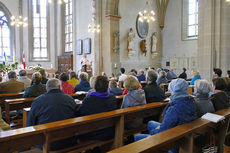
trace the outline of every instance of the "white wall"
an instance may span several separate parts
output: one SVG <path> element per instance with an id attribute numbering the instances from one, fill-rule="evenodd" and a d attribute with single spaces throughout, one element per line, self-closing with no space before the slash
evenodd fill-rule
<path id="1" fill-rule="evenodd" d="M 171 60 L 169 59 L 174 57 L 179 58 L 179 65 L 178 69 L 175 69 L 175 71 L 178 75 L 181 71 L 181 59 L 186 58 L 190 59 L 192 57 L 197 57 L 197 40 L 187 40 L 183 41 L 182 38 L 182 0 L 171 0 L 169 2 L 166 14 L 165 21 L 165 26 L 162 32 L 163 40 L 163 50 L 162 67 L 164 68 L 168 68 L 170 67 L 166 67 L 166 61 L 170 61 Z M 188 66 L 189 70 L 188 72 L 191 77 L 191 71 L 190 66 Z M 191 62 L 189 59 L 189 64 Z"/>
<path id="2" fill-rule="evenodd" d="M 89 38 L 91 38 L 91 54 L 87 55 L 87 59 L 91 62 L 92 61 L 94 61 L 94 52 L 93 37 L 94 35 L 88 32 L 88 24 L 91 23 L 92 23 L 92 1 L 90 0 L 77 0 L 76 3 L 76 7 L 75 5 L 76 11 L 76 41 L 80 39 L 83 40 L 83 52 L 84 54 L 84 39 Z M 74 60 L 75 60 L 76 65 L 75 66 L 75 70 L 77 71 L 81 69 L 81 66 L 80 61 L 83 56 L 83 53 L 82 55 L 76 55 Z"/>
<path id="3" fill-rule="evenodd" d="M 119 9 L 119 15 L 121 16 L 120 25 L 120 56 L 121 66 L 127 69 L 127 71 L 130 71 L 130 69 L 135 68 L 136 70 L 151 67 L 161 67 L 160 60 L 161 59 L 160 55 L 156 57 L 152 57 L 151 52 L 150 54 L 151 42 L 151 36 L 153 32 L 157 32 L 159 38 L 160 33 L 159 32 L 159 30 L 158 21 L 152 22 L 149 25 L 149 31 L 148 35 L 146 39 L 147 43 L 147 55 L 143 56 L 140 50 L 140 41 L 142 40 L 138 35 L 136 29 L 136 19 L 139 12 L 140 11 L 144 11 L 145 7 L 146 0 L 120 0 Z M 135 49 L 136 53 L 133 57 L 129 58 L 128 55 L 128 49 L 127 51 L 128 43 L 127 39 L 128 35 L 128 32 L 131 27 L 134 30 L 135 34 Z M 155 13 L 157 12 L 156 7 L 155 1 L 151 0 L 153 1 L 149 1 L 151 6 Z M 158 49 L 157 50 L 161 52 L 158 47 Z M 159 44 L 159 40 L 158 38 L 158 42 Z"/>

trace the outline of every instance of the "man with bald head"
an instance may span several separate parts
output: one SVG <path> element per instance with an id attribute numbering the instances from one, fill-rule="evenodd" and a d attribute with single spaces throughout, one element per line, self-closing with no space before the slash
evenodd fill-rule
<path id="1" fill-rule="evenodd" d="M 74 99 L 60 90 L 61 82 L 57 79 L 51 79 L 47 82 L 46 87 L 47 93 L 43 94 L 35 99 L 32 104 L 30 113 L 29 113 L 27 121 L 27 126 L 31 126 L 43 124 L 73 118 L 75 117 L 75 107 L 76 105 Z M 57 150 L 62 149 L 68 147 L 72 145 L 76 142 L 74 138 L 69 138 L 66 140 L 58 141 L 51 144 L 51 150 Z"/>

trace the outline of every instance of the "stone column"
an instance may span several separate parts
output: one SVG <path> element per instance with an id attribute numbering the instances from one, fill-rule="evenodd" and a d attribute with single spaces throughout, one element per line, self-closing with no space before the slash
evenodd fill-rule
<path id="1" fill-rule="evenodd" d="M 199 15 L 199 22 L 198 20 L 199 25 L 198 32 L 198 67 L 201 74 L 202 78 L 209 80 L 211 80 L 212 76 L 212 70 L 214 66 L 214 57 L 213 59 L 214 53 L 214 42 L 215 38 L 214 27 L 215 27 L 214 22 L 215 17 L 214 16 L 214 12 L 215 8 L 214 4 L 214 0 L 202 0 L 200 1 L 199 2 L 199 12 L 198 17 Z"/>
<path id="2" fill-rule="evenodd" d="M 223 76 L 227 76 L 226 75 L 227 70 L 230 70 L 230 35 L 230 3 L 225 2 L 227 1 L 219 0 L 215 0 L 220 3 L 221 8 L 220 9 L 221 12 L 219 13 L 220 15 L 220 20 L 219 20 L 221 24 L 220 29 L 220 38 L 219 43 L 220 41 L 219 56 L 219 66 L 222 70 L 223 72 Z"/>
<path id="3" fill-rule="evenodd" d="M 117 47 L 115 43 L 114 45 L 114 35 L 115 33 L 119 35 L 119 26 L 119 22 L 121 17 L 116 15 L 108 14 L 109 15 L 105 15 L 105 20 L 103 24 L 104 25 L 103 28 L 102 39 L 103 45 L 103 69 L 109 77 L 112 73 L 116 75 L 117 71 L 115 68 L 115 64 L 118 66 L 116 67 L 120 67 L 120 60 L 119 41 L 119 36 L 118 37 L 118 45 Z M 116 49 L 114 48 L 115 46 L 116 48 Z"/>

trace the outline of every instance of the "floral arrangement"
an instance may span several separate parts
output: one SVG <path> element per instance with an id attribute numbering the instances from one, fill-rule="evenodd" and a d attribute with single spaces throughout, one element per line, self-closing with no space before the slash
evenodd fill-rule
<path id="1" fill-rule="evenodd" d="M 11 70 L 16 70 L 18 67 L 19 63 L 17 62 L 16 62 L 12 64 L 4 64 L 6 65 L 2 64 L 4 63 L 0 64 L 0 72 L 7 72 Z"/>
<path id="2" fill-rule="evenodd" d="M 38 64 L 39 65 L 33 66 L 31 66 L 28 68 L 34 70 L 39 71 L 40 69 L 44 69 L 43 68 L 42 66 Z"/>

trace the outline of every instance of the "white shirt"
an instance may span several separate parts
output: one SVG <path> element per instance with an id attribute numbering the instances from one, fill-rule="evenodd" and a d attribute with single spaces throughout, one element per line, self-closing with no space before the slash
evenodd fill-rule
<path id="1" fill-rule="evenodd" d="M 126 79 L 127 75 L 125 74 L 121 74 L 120 78 L 119 76 L 119 81 L 125 82 L 123 81 Z"/>
<path id="2" fill-rule="evenodd" d="M 20 76 L 18 77 L 18 81 L 19 81 L 24 83 L 24 87 L 26 90 L 26 88 L 31 86 L 31 80 L 25 76 Z"/>

